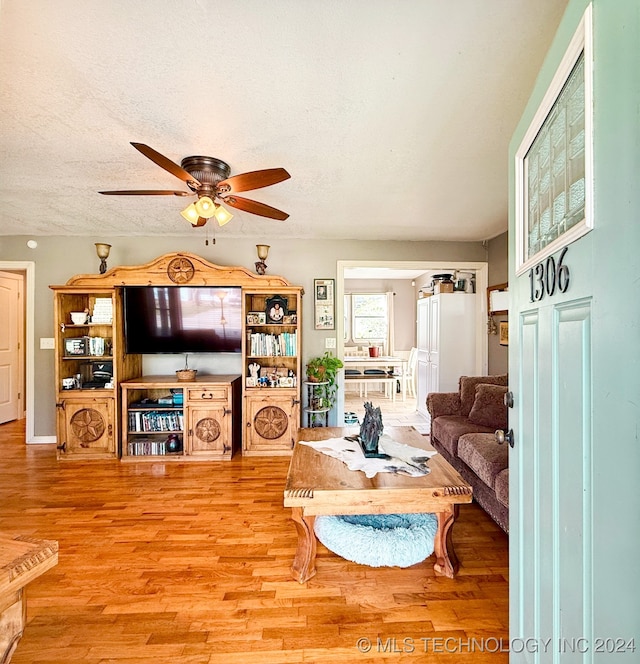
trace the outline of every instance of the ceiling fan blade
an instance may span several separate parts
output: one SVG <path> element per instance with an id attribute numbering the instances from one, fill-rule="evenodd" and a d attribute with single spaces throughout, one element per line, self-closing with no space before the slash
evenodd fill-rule
<path id="1" fill-rule="evenodd" d="M 283 168 L 275 168 L 249 172 L 232 176 L 218 183 L 217 188 L 218 193 L 226 194 L 247 191 L 257 189 L 275 184 L 290 178 L 290 174 Z"/>
<path id="2" fill-rule="evenodd" d="M 163 195 L 186 196 L 190 196 L 195 195 L 191 192 L 168 190 L 116 190 L 112 191 L 101 191 L 97 193 L 105 195 Z"/>
<path id="3" fill-rule="evenodd" d="M 187 171 L 177 164 L 147 145 L 141 143 L 131 142 L 131 145 L 152 161 L 175 176 L 188 184 L 192 183 L 193 186 L 199 186 L 202 184 Z"/>
<path id="4" fill-rule="evenodd" d="M 239 209 L 261 216 L 279 220 L 286 220 L 289 216 L 287 213 L 262 203 L 252 200 L 235 196 L 229 196 L 222 199 L 224 203 L 232 207 Z"/>

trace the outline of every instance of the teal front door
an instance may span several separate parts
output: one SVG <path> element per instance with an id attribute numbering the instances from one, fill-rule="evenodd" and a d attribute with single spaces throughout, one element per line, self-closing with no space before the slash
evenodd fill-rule
<path id="1" fill-rule="evenodd" d="M 640 59 L 640 4 L 635 0 L 594 0 L 591 14 L 585 0 L 571 0 L 511 146 L 509 369 L 514 404 L 508 419 L 514 434 L 510 460 L 510 663 L 614 662 L 623 664 L 640 661 L 640 262 L 640 84 L 636 64 Z M 575 132 L 580 94 L 585 112 L 581 136 Z M 555 101 L 570 90 L 563 110 L 546 94 L 556 86 Z M 573 51 L 569 68 L 563 57 Z M 577 70 L 579 81 L 569 82 Z M 581 34 L 585 44 L 573 39 Z"/>

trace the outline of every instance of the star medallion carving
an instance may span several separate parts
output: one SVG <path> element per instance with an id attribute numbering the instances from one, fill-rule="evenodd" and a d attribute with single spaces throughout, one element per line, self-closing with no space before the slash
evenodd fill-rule
<path id="1" fill-rule="evenodd" d="M 197 438 L 202 441 L 208 443 L 214 442 L 220 435 L 221 431 L 219 424 L 214 418 L 204 418 L 199 420 L 195 429 Z"/>
<path id="2" fill-rule="evenodd" d="M 193 263 L 188 259 L 183 257 L 179 257 L 171 260 L 168 265 L 167 269 L 167 273 L 169 277 L 174 283 L 179 284 L 189 283 L 195 274 L 195 269 Z"/>
<path id="3" fill-rule="evenodd" d="M 73 415 L 70 421 L 71 428 L 74 434 L 81 442 L 81 446 L 88 446 L 88 443 L 94 442 L 102 436 L 105 430 L 105 423 L 101 414 L 94 409 L 88 408 L 80 410 Z"/>
<path id="4" fill-rule="evenodd" d="M 272 440 L 280 437 L 287 431 L 289 422 L 287 414 L 280 408 L 275 406 L 268 406 L 261 409 L 256 415 L 254 421 L 255 430 L 260 436 L 266 439 Z"/>

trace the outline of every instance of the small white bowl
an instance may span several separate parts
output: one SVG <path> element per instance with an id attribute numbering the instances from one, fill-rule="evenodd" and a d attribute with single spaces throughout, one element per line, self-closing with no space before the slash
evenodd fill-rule
<path id="1" fill-rule="evenodd" d="M 70 312 L 71 319 L 73 324 L 79 325 L 83 325 L 87 322 L 88 314 L 84 312 Z"/>

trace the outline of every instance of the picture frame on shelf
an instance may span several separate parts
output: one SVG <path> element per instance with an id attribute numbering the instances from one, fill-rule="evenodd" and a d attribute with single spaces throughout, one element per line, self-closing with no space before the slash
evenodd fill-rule
<path id="1" fill-rule="evenodd" d="M 254 325 L 265 324 L 266 320 L 266 316 L 265 312 L 248 312 L 247 315 L 247 325 Z"/>
<path id="2" fill-rule="evenodd" d="M 275 295 L 266 300 L 265 316 L 267 324 L 282 324 L 286 315 L 288 315 L 288 303 L 286 297 L 279 295 Z"/>
<path id="3" fill-rule="evenodd" d="M 297 323 L 297 313 L 294 311 L 283 317 L 283 324 L 288 325 L 296 325 Z"/>
<path id="4" fill-rule="evenodd" d="M 335 300 L 334 296 L 335 290 L 335 279 L 314 279 L 314 326 L 316 330 L 335 330 Z"/>

